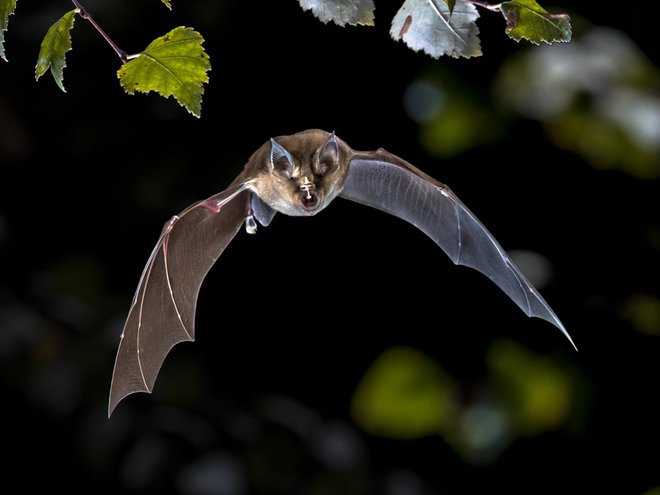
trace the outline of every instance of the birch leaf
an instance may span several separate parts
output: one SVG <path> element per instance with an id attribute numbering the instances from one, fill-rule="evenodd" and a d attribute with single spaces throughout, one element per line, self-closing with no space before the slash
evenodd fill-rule
<path id="1" fill-rule="evenodd" d="M 207 73 L 211 68 L 209 58 L 202 45 L 205 40 L 199 33 L 188 27 L 177 27 L 165 35 L 156 39 L 142 52 L 134 56 L 118 70 L 118 76 L 121 84 L 127 93 L 134 94 L 136 90 L 146 94 L 153 90 L 166 98 L 172 96 L 185 108 L 198 118 L 201 114 L 201 103 L 204 90 L 203 84 L 209 81 Z"/>
<path id="2" fill-rule="evenodd" d="M 49 68 L 57 84 L 62 91 L 66 92 L 63 83 L 63 70 L 66 66 L 65 59 L 65 54 L 72 48 L 70 32 L 74 25 L 76 9 L 68 12 L 52 25 L 47 32 L 42 42 L 35 70 L 35 78 L 38 80 Z"/>
<path id="3" fill-rule="evenodd" d="M 13 14 L 15 10 L 16 6 L 16 0 L 0 0 L 0 57 L 6 61 L 9 61 L 6 57 L 4 46 L 4 32 L 8 29 L 8 24 L 9 16 Z"/>
<path id="4" fill-rule="evenodd" d="M 318 19 L 325 23 L 332 21 L 340 26 L 351 25 L 359 25 L 374 26 L 374 12 L 375 8 L 373 0 L 298 0 L 304 11 L 310 10 Z"/>
<path id="5" fill-rule="evenodd" d="M 393 19 L 390 34 L 396 41 L 401 40 L 412 49 L 416 51 L 422 50 L 434 58 L 446 55 L 456 58 L 463 57 L 467 58 L 481 55 L 481 49 L 476 21 L 479 16 L 474 4 L 466 2 L 458 2 L 451 14 L 449 6 L 442 0 L 406 0 Z"/>
<path id="6" fill-rule="evenodd" d="M 546 11 L 534 0 L 514 0 L 502 3 L 500 9 L 507 23 L 506 32 L 512 39 L 519 41 L 523 38 L 537 45 L 543 42 L 550 44 L 554 42 L 570 42 L 572 30 L 571 31 L 570 17 L 566 14 L 551 14 Z"/>

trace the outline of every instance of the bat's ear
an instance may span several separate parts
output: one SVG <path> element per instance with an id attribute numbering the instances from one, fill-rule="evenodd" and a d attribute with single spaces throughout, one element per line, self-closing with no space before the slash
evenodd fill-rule
<path id="1" fill-rule="evenodd" d="M 323 145 L 319 150 L 317 168 L 316 172 L 320 175 L 324 175 L 336 168 L 339 160 L 339 148 L 334 131 L 333 131 Z"/>
<path id="2" fill-rule="evenodd" d="M 295 168 L 294 162 L 289 152 L 272 138 L 271 139 L 270 166 L 272 170 L 288 178 L 292 178 Z"/>

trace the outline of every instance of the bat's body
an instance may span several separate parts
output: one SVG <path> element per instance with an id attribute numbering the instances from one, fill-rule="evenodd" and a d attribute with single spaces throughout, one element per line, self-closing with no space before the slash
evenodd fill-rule
<path id="1" fill-rule="evenodd" d="M 167 353 L 179 342 L 194 340 L 194 319 L 198 293 L 205 275 L 244 223 L 248 232 L 256 233 L 257 223 L 267 227 L 277 212 L 294 216 L 312 216 L 322 210 L 335 198 L 339 196 L 382 210 L 410 222 L 431 237 L 455 263 L 471 267 L 489 276 L 527 315 L 544 319 L 557 326 L 572 343 L 569 335 L 556 315 L 489 232 L 448 188 L 401 159 L 381 149 L 373 152 L 356 152 L 335 135 L 319 130 L 309 130 L 297 134 L 270 139 L 252 155 L 241 174 L 221 193 L 194 204 L 167 222 L 143 272 L 123 331 L 114 369 L 109 401 L 109 415 L 124 397 L 135 392 L 150 392 Z"/>

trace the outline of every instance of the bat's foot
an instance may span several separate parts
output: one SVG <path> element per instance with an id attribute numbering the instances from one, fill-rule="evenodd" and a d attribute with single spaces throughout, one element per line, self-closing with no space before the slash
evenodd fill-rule
<path id="1" fill-rule="evenodd" d="M 246 231 L 249 234 L 256 234 L 257 230 L 257 224 L 252 214 L 251 214 L 246 217 L 245 221 L 245 225 Z"/>

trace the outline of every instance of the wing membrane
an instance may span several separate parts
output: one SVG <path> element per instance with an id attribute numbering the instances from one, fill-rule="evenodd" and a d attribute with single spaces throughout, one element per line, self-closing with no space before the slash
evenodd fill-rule
<path id="1" fill-rule="evenodd" d="M 571 338 L 559 319 L 546 302 L 487 229 L 448 187 L 425 174 L 407 162 L 383 150 L 375 152 L 357 154 L 351 162 L 348 175 L 341 196 L 381 210 L 403 219 L 416 226 L 434 240 L 456 264 L 468 266 L 479 271 L 488 277 L 510 297 L 528 316 L 541 318 L 557 326 L 574 346 Z"/>
<path id="2" fill-rule="evenodd" d="M 207 273 L 243 224 L 247 209 L 250 193 L 244 185 L 237 185 L 210 198 L 194 204 L 167 222 L 142 274 L 122 335 L 113 372 L 108 411 L 109 416 L 123 397 L 136 392 L 151 392 L 158 373 L 166 356 L 174 345 L 180 342 L 195 340 L 194 324 L 196 303 L 200 287 Z"/>

